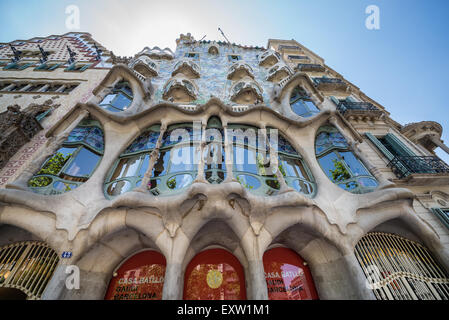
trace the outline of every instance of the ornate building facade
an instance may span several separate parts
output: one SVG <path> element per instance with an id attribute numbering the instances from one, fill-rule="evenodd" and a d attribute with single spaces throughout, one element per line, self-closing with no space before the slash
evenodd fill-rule
<path id="1" fill-rule="evenodd" d="M 250 47 L 218 41 L 197 41 L 189 34 L 178 37 L 176 50 L 146 47 L 133 57 L 117 57 L 84 32 L 0 44 L 0 187 L 0 298 L 53 299 L 320 299 L 447 300 L 449 296 L 449 166 L 434 154 L 437 147 L 449 152 L 441 139 L 442 127 L 431 121 L 402 125 L 391 119 L 387 110 L 324 63 L 323 59 L 294 40 L 269 40 L 266 47 Z"/>

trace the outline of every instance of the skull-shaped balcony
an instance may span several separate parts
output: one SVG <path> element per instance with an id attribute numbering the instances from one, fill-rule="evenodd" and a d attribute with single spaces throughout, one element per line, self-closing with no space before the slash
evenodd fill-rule
<path id="1" fill-rule="evenodd" d="M 239 104 L 246 105 L 256 105 L 263 102 L 262 92 L 263 92 L 259 85 L 252 79 L 247 76 L 240 80 L 235 83 L 231 88 L 231 101 Z"/>
<path id="2" fill-rule="evenodd" d="M 278 62 L 278 63 L 272 66 L 268 71 L 268 75 L 266 79 L 268 81 L 270 81 L 276 83 L 289 76 L 293 73 L 292 72 L 288 66 L 283 62 Z"/>
<path id="3" fill-rule="evenodd" d="M 143 55 L 142 55 L 132 60 L 129 65 L 129 68 L 134 70 L 140 74 L 147 78 L 150 77 L 156 77 L 158 76 L 159 68 L 157 63 L 147 56 Z"/>
<path id="4" fill-rule="evenodd" d="M 280 54 L 275 51 L 271 49 L 269 49 L 267 50 L 259 56 L 259 65 L 263 67 L 270 67 L 281 61 L 281 57 Z"/>
<path id="5" fill-rule="evenodd" d="M 186 76 L 186 77 L 190 79 L 199 78 L 200 76 L 200 69 L 198 65 L 193 61 L 190 59 L 183 59 L 181 60 L 175 64 L 172 74 L 172 76 L 174 76 L 178 74 L 182 74 Z"/>
<path id="6" fill-rule="evenodd" d="M 163 95 L 163 99 L 171 102 L 178 103 L 189 103 L 197 99 L 198 95 L 198 89 L 193 81 L 187 78 L 181 74 L 177 74 L 176 77 L 168 81 L 164 88 Z"/>
<path id="7" fill-rule="evenodd" d="M 253 70 L 247 63 L 240 61 L 235 63 L 229 68 L 227 79 L 230 80 L 236 81 L 241 79 L 245 77 L 246 76 L 251 78 L 254 79 L 254 74 Z"/>

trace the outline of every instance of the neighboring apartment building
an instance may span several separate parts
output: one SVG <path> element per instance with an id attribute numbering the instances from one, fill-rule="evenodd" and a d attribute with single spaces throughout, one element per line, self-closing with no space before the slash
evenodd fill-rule
<path id="1" fill-rule="evenodd" d="M 267 49 L 213 41 L 197 41 L 189 34 L 180 36 L 175 50 L 146 47 L 133 57 L 116 57 L 83 32 L 0 44 L 0 99 L 2 134 L 0 188 L 0 298 L 64 299 L 449 299 L 449 166 L 433 153 L 437 146 L 448 152 L 441 138 L 442 128 L 438 123 L 427 121 L 402 126 L 390 118 L 388 111 L 324 63 L 323 59 L 294 40 L 268 40 Z M 81 270 L 79 289 L 66 285 L 68 275 L 75 284 L 77 269 Z"/>

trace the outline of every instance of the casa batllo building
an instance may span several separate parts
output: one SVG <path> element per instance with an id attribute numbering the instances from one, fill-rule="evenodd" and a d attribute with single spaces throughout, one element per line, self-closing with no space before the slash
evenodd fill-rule
<path id="1" fill-rule="evenodd" d="M 176 50 L 146 47 L 133 57 L 117 57 L 85 33 L 66 34 L 0 44 L 0 299 L 223 299 L 285 299 L 447 300 L 449 296 L 449 166 L 433 153 L 437 147 L 449 152 L 441 139 L 442 128 L 437 122 L 425 121 L 402 125 L 391 119 L 387 110 L 326 64 L 324 59 L 294 40 L 269 40 L 266 48 L 245 46 L 218 41 L 197 41 L 189 34 L 176 38 Z"/>

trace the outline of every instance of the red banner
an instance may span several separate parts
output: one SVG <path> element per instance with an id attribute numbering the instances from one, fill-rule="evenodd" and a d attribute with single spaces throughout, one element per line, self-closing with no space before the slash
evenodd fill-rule
<path id="1" fill-rule="evenodd" d="M 165 257 L 161 254 L 155 251 L 148 250 L 139 253 L 128 259 L 116 272 L 110 282 L 105 299 L 106 300 L 158 300 L 162 299 L 162 292 L 164 281 L 166 262 Z"/>
<path id="2" fill-rule="evenodd" d="M 305 264 L 302 258 L 291 249 L 283 248 L 275 248 L 265 252 L 263 259 L 269 299 L 272 300 L 310 300 L 318 298 L 309 268 Z"/>
<path id="3" fill-rule="evenodd" d="M 186 269 L 184 287 L 184 300 L 242 300 L 246 298 L 244 274 L 243 269 L 239 261 L 230 253 L 222 249 L 211 249 L 199 253 L 189 264 Z"/>

